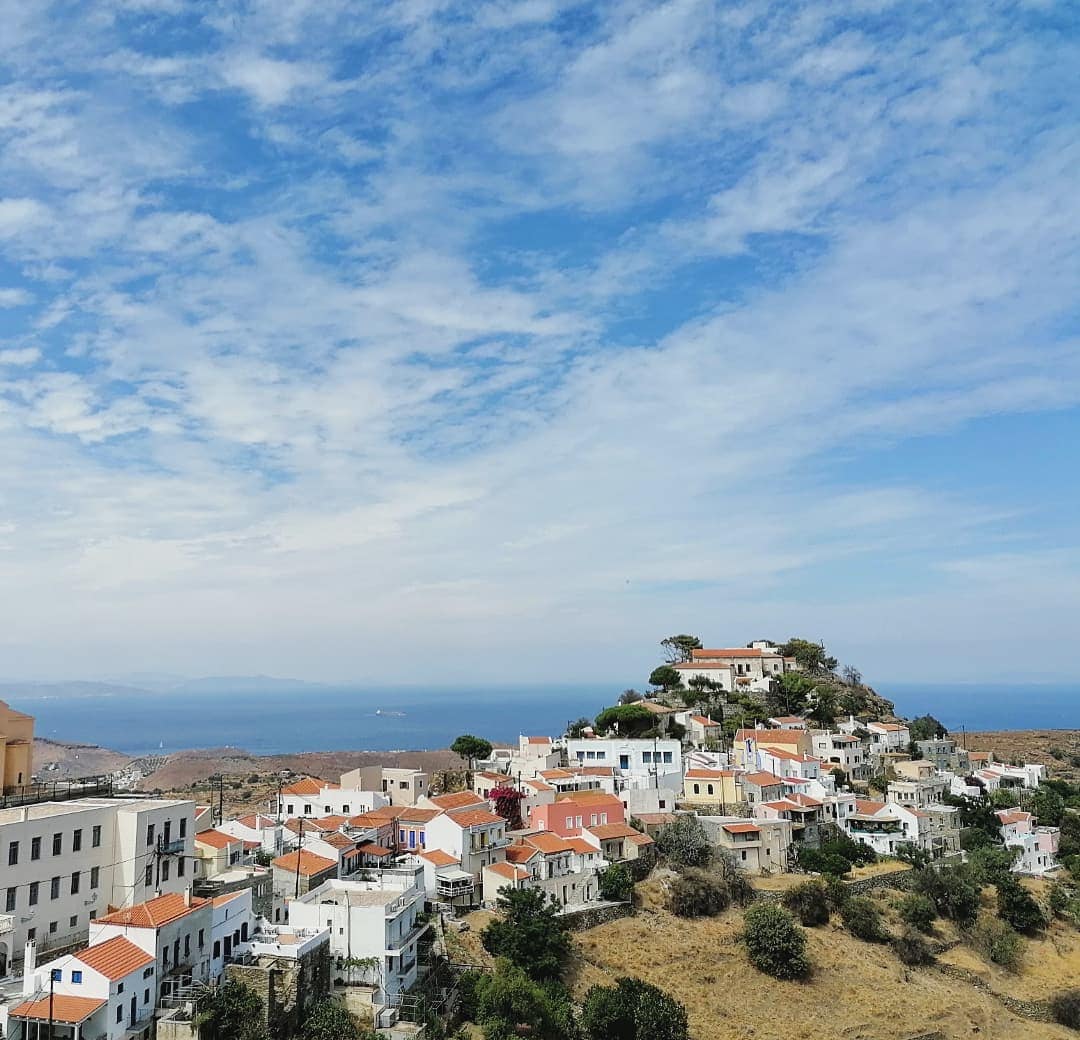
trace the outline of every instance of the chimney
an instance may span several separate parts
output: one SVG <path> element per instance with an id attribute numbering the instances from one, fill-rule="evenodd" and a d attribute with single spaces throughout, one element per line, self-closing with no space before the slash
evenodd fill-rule
<path id="1" fill-rule="evenodd" d="M 27 997 L 32 995 L 36 989 L 35 973 L 36 969 L 36 944 L 34 940 L 27 940 L 24 949 L 24 965 L 22 989 L 22 996 Z"/>
<path id="2" fill-rule="evenodd" d="M 189 887 L 184 890 L 184 903 L 185 907 L 191 907 L 191 888 Z"/>

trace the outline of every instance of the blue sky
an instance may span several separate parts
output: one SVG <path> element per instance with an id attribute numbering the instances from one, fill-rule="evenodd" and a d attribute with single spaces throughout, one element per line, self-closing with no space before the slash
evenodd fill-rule
<path id="1" fill-rule="evenodd" d="M 820 638 L 873 679 L 1071 680 L 1080 579 L 1077 472 L 1080 286 L 1080 15 L 1072 3 L 567 3 L 556 0 L 441 2 L 99 0 L 93 3 L 0 3 L 0 673 L 23 677 L 94 677 L 142 671 L 413 681 L 591 680 L 647 673 L 662 635 L 689 629 L 715 645 L 796 634 Z"/>

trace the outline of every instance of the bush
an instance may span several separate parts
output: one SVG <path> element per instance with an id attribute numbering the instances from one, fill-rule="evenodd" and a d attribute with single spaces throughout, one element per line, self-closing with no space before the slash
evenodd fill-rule
<path id="1" fill-rule="evenodd" d="M 731 902 L 731 896 L 727 887 L 720 878 L 699 870 L 689 870 L 675 879 L 670 888 L 668 904 L 669 910 L 675 915 L 688 918 L 695 917 L 713 916 L 728 908 Z"/>
<path id="2" fill-rule="evenodd" d="M 841 911 L 844 926 L 854 937 L 867 942 L 885 942 L 889 937 L 883 923 L 881 910 L 874 901 L 865 896 L 856 896 L 848 899 Z"/>
<path id="3" fill-rule="evenodd" d="M 798 847 L 797 861 L 800 868 L 809 872 L 842 876 L 850 872 L 851 864 L 849 860 L 838 854 L 805 847 Z"/>
<path id="4" fill-rule="evenodd" d="M 918 893 L 907 894 L 900 902 L 898 908 L 899 915 L 906 924 L 920 932 L 926 933 L 932 930 L 934 921 L 937 917 L 937 912 L 934 902 L 926 896 Z"/>
<path id="5" fill-rule="evenodd" d="M 968 862 L 973 875 L 983 884 L 996 884 L 1002 879 L 1010 876 L 1010 871 L 1015 859 L 1015 851 L 999 845 L 990 845 L 973 850 L 968 857 Z"/>
<path id="6" fill-rule="evenodd" d="M 656 848 L 661 855 L 676 866 L 693 867 L 703 867 L 708 865 L 712 858 L 713 848 L 701 823 L 696 815 L 685 813 L 679 815 L 670 823 L 660 828 L 656 836 Z"/>
<path id="7" fill-rule="evenodd" d="M 613 863 L 603 870 L 599 872 L 597 877 L 599 894 L 604 900 L 614 902 L 628 902 L 632 900 L 634 889 L 634 881 L 629 869 L 624 863 Z"/>
<path id="8" fill-rule="evenodd" d="M 810 971 L 810 964 L 806 952 L 806 934 L 796 923 L 790 913 L 778 905 L 769 903 L 757 903 L 748 909 L 744 916 L 744 937 L 750 961 L 757 969 L 778 979 L 798 979 L 806 977 Z"/>
<path id="9" fill-rule="evenodd" d="M 962 924 L 969 924 L 975 920 L 980 906 L 980 885 L 975 874 L 965 866 L 957 866 L 938 869 L 926 868 L 913 872 L 913 891 L 931 898 L 940 915 Z"/>
<path id="10" fill-rule="evenodd" d="M 819 880 L 810 880 L 802 883 L 786 892 L 782 901 L 784 906 L 797 916 L 803 926 L 810 927 L 827 924 L 830 918 L 829 894 L 825 883 Z"/>
<path id="11" fill-rule="evenodd" d="M 901 936 L 893 941 L 893 948 L 899 960 L 904 964 L 910 966 L 925 966 L 934 962 L 934 955 L 929 943 L 921 933 L 911 929 L 906 929 Z"/>
<path id="12" fill-rule="evenodd" d="M 1070 888 L 1061 882 L 1054 882 L 1049 892 L 1049 906 L 1052 913 L 1056 916 L 1062 916 L 1067 913 L 1074 894 Z"/>
<path id="13" fill-rule="evenodd" d="M 748 906 L 756 897 L 756 892 L 748 875 L 738 864 L 729 850 L 717 848 L 714 852 L 713 869 L 726 886 L 729 892 L 732 902 L 741 907 Z"/>
<path id="14" fill-rule="evenodd" d="M 1074 1030 L 1080 1030 L 1080 989 L 1070 989 L 1056 994 L 1051 1000 L 1051 1009 L 1055 1021 Z"/>
<path id="15" fill-rule="evenodd" d="M 1000 918 L 1019 932 L 1032 933 L 1045 927 L 1047 922 L 1044 912 L 1029 891 L 1011 874 L 997 879 L 997 907 Z"/>
<path id="16" fill-rule="evenodd" d="M 687 1013 L 683 1005 L 656 987 L 637 979 L 620 977 L 612 987 L 594 986 L 586 993 L 581 1012 L 581 1031 L 585 1040 L 686 1040 L 688 1033 Z"/>
<path id="17" fill-rule="evenodd" d="M 980 954 L 992 962 L 1012 971 L 1018 970 L 1022 960 L 1022 939 L 1008 924 L 995 918 L 984 918 L 973 927 L 969 936 L 970 943 Z"/>
<path id="18" fill-rule="evenodd" d="M 840 877 L 831 874 L 827 874 L 821 879 L 825 886 L 830 907 L 835 910 L 841 910 L 849 897 L 849 889 Z"/>

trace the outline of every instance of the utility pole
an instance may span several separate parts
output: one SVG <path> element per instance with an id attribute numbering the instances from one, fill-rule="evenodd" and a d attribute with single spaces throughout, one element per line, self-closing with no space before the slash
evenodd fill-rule
<path id="1" fill-rule="evenodd" d="M 54 995 L 55 975 L 52 969 L 50 972 L 49 1006 L 48 1015 L 48 1040 L 53 1040 L 54 1036 Z"/>
<path id="2" fill-rule="evenodd" d="M 302 853 L 304 816 L 299 818 L 299 838 L 297 850 L 297 862 L 295 888 L 295 895 L 298 900 L 300 893 L 301 853 Z"/>

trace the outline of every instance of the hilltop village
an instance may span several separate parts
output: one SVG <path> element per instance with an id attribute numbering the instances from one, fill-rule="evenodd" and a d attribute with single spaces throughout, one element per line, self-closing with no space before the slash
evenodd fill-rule
<path id="1" fill-rule="evenodd" d="M 1071 872 L 1080 868 L 1080 790 L 1048 775 L 1046 766 L 968 750 L 930 716 L 908 721 L 815 643 L 799 640 L 714 649 L 687 635 L 670 637 L 645 693 L 626 689 L 611 707 L 556 734 L 521 734 L 515 746 L 495 746 L 482 735 L 463 734 L 453 745 L 461 768 L 434 772 L 372 764 L 329 778 L 281 776 L 263 809 L 229 818 L 221 802 L 120 794 L 99 780 L 44 786 L 32 774 L 33 719 L 0 705 L 0 899 L 0 1036 L 6 1039 L 329 1040 L 339 1037 L 600 1037 L 791 1036 L 759 1022 L 752 1032 L 718 1031 L 676 995 L 681 979 L 643 979 L 631 969 L 608 984 L 568 986 L 568 971 L 588 979 L 582 960 L 642 914 L 699 922 L 739 911 L 738 957 L 772 986 L 813 976 L 806 933 L 832 922 L 848 936 L 891 954 L 906 973 L 944 969 L 938 958 L 965 943 L 989 965 L 1016 970 L 1025 941 L 1080 918 Z M 1080 996 L 1063 981 L 1060 991 L 1000 1005 L 1014 1036 L 1059 1036 L 1080 1022 Z M 880 1022 L 871 1037 L 911 1037 Z"/>

